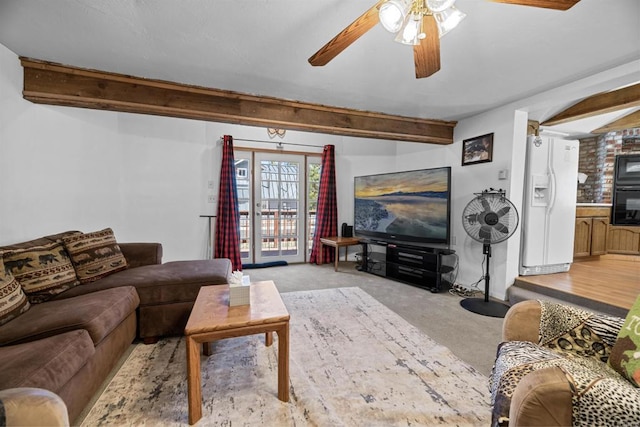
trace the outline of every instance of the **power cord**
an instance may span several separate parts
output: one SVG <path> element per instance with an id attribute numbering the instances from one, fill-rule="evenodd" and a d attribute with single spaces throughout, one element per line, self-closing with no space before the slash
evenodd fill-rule
<path id="1" fill-rule="evenodd" d="M 452 267 L 452 271 L 448 274 L 450 274 L 450 278 L 449 283 L 454 284 L 456 283 L 458 273 L 459 261 L 459 257 L 456 253 L 452 254 L 454 256 L 455 262 L 453 266 Z"/>
<path id="2" fill-rule="evenodd" d="M 479 284 L 485 279 L 485 262 L 484 258 L 481 264 L 482 272 L 482 276 L 475 282 L 468 286 L 464 286 L 456 283 L 454 278 L 453 283 L 449 291 L 450 294 L 461 297 L 472 297 L 478 295 L 482 295 L 485 293 L 479 288 Z M 457 259 L 456 261 L 456 279 L 457 277 Z"/>
<path id="3" fill-rule="evenodd" d="M 481 291 L 477 290 L 471 289 L 455 283 L 452 286 L 449 290 L 449 293 L 455 296 L 464 297 L 472 297 Z"/>

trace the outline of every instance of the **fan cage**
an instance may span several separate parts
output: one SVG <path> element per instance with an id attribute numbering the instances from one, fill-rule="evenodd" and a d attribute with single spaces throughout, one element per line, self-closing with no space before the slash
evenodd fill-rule
<path id="1" fill-rule="evenodd" d="M 482 193 L 469 202 L 463 211 L 462 218 L 463 226 L 468 235 L 475 240 L 484 244 L 492 244 L 501 242 L 507 240 L 515 231 L 518 225 L 519 219 L 517 211 L 515 207 L 509 200 L 505 198 L 503 193 Z"/>

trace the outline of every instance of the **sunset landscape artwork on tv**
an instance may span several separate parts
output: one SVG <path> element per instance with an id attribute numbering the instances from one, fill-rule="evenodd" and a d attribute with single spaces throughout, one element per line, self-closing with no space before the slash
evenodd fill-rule
<path id="1" fill-rule="evenodd" d="M 450 167 L 428 169 L 355 177 L 354 230 L 356 234 L 392 240 L 420 241 L 427 243 L 449 243 L 450 201 Z"/>

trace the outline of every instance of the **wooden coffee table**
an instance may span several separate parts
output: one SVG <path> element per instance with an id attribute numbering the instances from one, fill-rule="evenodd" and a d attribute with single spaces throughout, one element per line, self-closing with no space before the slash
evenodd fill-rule
<path id="1" fill-rule="evenodd" d="M 195 424 L 202 416 L 202 402 L 200 352 L 201 343 L 206 356 L 211 354 L 210 343 L 215 340 L 261 333 L 265 333 L 265 342 L 267 346 L 272 345 L 272 332 L 278 333 L 278 397 L 281 401 L 289 402 L 289 314 L 273 281 L 251 283 L 250 305 L 228 307 L 229 285 L 214 285 L 201 287 L 185 329 L 187 365 L 189 424 Z"/>

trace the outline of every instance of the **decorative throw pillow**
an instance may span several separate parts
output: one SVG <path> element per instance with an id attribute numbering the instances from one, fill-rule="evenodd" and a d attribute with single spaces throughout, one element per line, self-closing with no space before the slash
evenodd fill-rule
<path id="1" fill-rule="evenodd" d="M 108 228 L 103 230 L 89 233 L 84 233 L 63 237 L 63 243 L 69 254 L 76 271 L 77 276 L 81 284 L 86 284 L 127 268 L 127 263 L 115 238 L 112 229 Z"/>
<path id="2" fill-rule="evenodd" d="M 630 310 L 621 329 L 614 347 L 612 348 L 608 363 L 614 369 L 637 387 L 640 387 L 640 295 Z"/>
<path id="3" fill-rule="evenodd" d="M 22 249 L 13 250 L 5 253 L 3 258 L 5 266 L 19 282 L 31 303 L 40 303 L 48 300 L 58 294 L 75 286 L 79 283 L 75 271 L 68 254 L 61 243 L 53 242 L 49 244 Z"/>
<path id="4" fill-rule="evenodd" d="M 13 276 L 9 270 L 5 268 L 2 258 L 0 256 L 0 326 L 14 319 L 26 311 L 30 308 L 30 304 L 19 283 Z"/>

